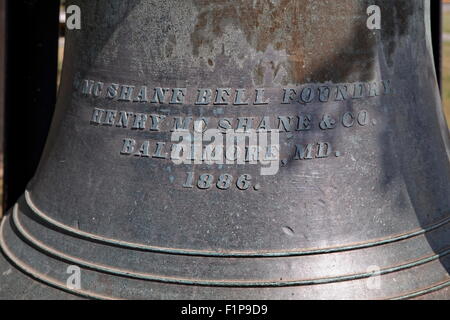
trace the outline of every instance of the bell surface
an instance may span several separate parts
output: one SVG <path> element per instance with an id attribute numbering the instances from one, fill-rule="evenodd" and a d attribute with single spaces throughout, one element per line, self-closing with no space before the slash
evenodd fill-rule
<path id="1" fill-rule="evenodd" d="M 37 172 L 20 200 L 2 221 L 0 235 L 0 298 L 25 299 L 353 299 L 450 298 L 450 193 L 449 134 L 442 111 L 433 62 L 427 0 L 338 0 L 240 0 L 236 1 L 202 0 L 93 0 L 68 2 L 81 8 L 81 30 L 67 30 L 63 75 L 51 131 Z M 235 142 L 242 138 L 240 147 L 226 148 Z M 208 149 L 213 144 L 224 148 Z"/>

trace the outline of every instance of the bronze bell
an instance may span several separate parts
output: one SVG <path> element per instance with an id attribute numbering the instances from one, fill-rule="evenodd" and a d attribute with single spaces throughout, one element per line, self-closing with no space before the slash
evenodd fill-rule
<path id="1" fill-rule="evenodd" d="M 4 257 L 0 258 L 0 298 L 29 298 L 174 299 L 349 299 L 449 298 L 450 192 L 449 133 L 442 113 L 430 45 L 429 0 L 370 1 L 266 0 L 167 0 L 141 1 L 98 0 L 68 2 L 81 8 L 82 29 L 67 32 L 62 82 L 56 112 L 41 164 L 23 197 L 1 223 L 0 243 Z M 208 150 L 208 144 L 225 142 L 231 134 L 231 145 L 242 136 L 240 148 Z"/>

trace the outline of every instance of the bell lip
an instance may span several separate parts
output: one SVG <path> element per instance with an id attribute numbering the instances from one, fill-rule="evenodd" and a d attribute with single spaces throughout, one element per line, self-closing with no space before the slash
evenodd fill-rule
<path id="1" fill-rule="evenodd" d="M 450 254 L 450 247 L 446 247 L 441 251 L 412 261 L 408 261 L 397 265 L 386 267 L 376 272 L 371 272 L 348 274 L 330 277 L 309 279 L 275 280 L 225 280 L 219 279 L 215 280 L 209 279 L 198 279 L 168 276 L 133 271 L 106 265 L 102 265 L 69 255 L 60 251 L 47 246 L 30 234 L 23 226 L 19 219 L 18 206 L 16 203 L 12 216 L 12 221 L 20 234 L 22 236 L 35 247 L 46 254 L 61 260 L 70 262 L 80 266 L 116 276 L 120 276 L 142 280 L 155 281 L 159 282 L 186 285 L 208 286 L 229 287 L 284 287 L 306 285 L 324 284 L 362 279 L 377 275 L 382 275 L 400 271 L 422 265 L 442 258 Z M 2 224 L 0 231 L 0 238 L 3 235 L 4 225 Z M 3 238 L 0 245 L 6 245 Z"/>
<path id="2" fill-rule="evenodd" d="M 34 280 L 71 294 L 91 299 L 108 300 L 122 300 L 122 298 L 102 295 L 88 290 L 76 289 L 69 287 L 63 283 L 44 274 L 33 268 L 17 257 L 14 254 L 9 248 L 3 236 L 5 226 L 9 222 L 11 222 L 11 215 L 7 215 L 1 222 L 0 227 L 0 249 L 7 259 L 7 261 Z M 417 290 L 392 297 L 382 298 L 388 300 L 402 300 L 416 298 L 442 290 L 450 286 L 450 279 L 448 279 Z M 398 270 L 390 270 L 394 268 L 388 268 L 379 272 L 380 276 L 384 274 L 411 268 L 418 265 L 413 265 L 415 263 L 409 263 L 404 265 Z M 428 263 L 436 260 L 442 257 L 442 254 L 436 254 L 435 256 L 420 260 L 419 265 Z M 322 284 L 327 284 L 325 283 L 319 283 L 301 284 L 293 283 L 291 286 Z M 14 222 L 14 215 L 18 215 L 17 204 L 15 205 L 12 222 Z M 121 276 L 109 272 L 105 270 L 96 270 L 98 271 L 109 274 L 113 276 Z M 350 275 L 348 279 L 337 280 L 340 282 L 347 280 L 359 280 Z M 202 284 L 208 286 L 222 286 L 220 285 L 216 285 L 209 283 L 211 284 Z M 368 274 L 363 276 L 366 278 L 374 275 L 372 274 Z M 450 253 L 450 249 L 446 249 L 446 254 Z M 92 268 L 92 266 L 81 266 L 83 267 Z M 193 283 L 190 285 L 200 285 L 197 283 Z M 236 284 L 240 288 L 243 284 Z"/>
<path id="3" fill-rule="evenodd" d="M 110 300 L 113 298 L 106 296 L 102 295 L 88 291 L 80 289 L 72 289 L 67 286 L 63 283 L 57 280 L 53 279 L 31 267 L 14 255 L 7 245 L 3 236 L 3 231 L 7 222 L 9 219 L 9 215 L 2 217 L 0 225 L 0 254 L 3 254 L 5 258 L 7 263 L 14 267 L 28 276 L 33 280 L 50 286 L 70 294 L 90 299 Z"/>

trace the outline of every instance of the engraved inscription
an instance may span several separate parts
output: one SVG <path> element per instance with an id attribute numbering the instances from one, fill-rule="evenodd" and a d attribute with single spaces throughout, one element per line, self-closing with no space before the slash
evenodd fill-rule
<path id="1" fill-rule="evenodd" d="M 388 95 L 393 93 L 392 80 L 386 80 L 358 83 L 336 84 L 313 84 L 300 87 L 284 88 L 168 88 L 160 87 L 150 88 L 145 85 L 138 85 L 111 83 L 107 83 L 100 81 L 86 79 L 81 82 L 80 91 L 83 95 L 125 102 L 164 105 L 180 105 L 187 104 L 201 106 L 250 106 L 262 106 L 274 103 L 286 105 L 295 103 L 299 104 L 322 103 L 355 99 L 370 98 L 382 95 Z"/>
<path id="2" fill-rule="evenodd" d="M 253 130 L 270 132 L 274 130 L 281 132 L 296 132 L 309 131 L 315 128 L 319 128 L 323 130 L 335 129 L 339 125 L 348 128 L 355 126 L 355 125 L 364 126 L 368 125 L 370 117 L 368 111 L 364 110 L 357 112 L 346 112 L 341 115 L 337 114 L 325 113 L 318 117 L 308 113 L 301 113 L 295 116 L 287 115 L 279 115 L 259 117 L 240 117 L 234 118 L 226 117 L 222 118 L 202 117 L 198 118 L 190 117 L 168 116 L 164 114 L 138 113 L 130 112 L 123 110 L 103 109 L 97 107 L 93 109 L 90 121 L 91 125 L 107 126 L 140 131 L 173 132 L 178 130 L 197 131 L 194 123 L 198 123 L 201 128 L 201 133 L 209 129 L 217 129 L 224 133 L 230 129 L 246 131 Z"/>
<path id="3" fill-rule="evenodd" d="M 234 164 L 241 166 L 252 164 L 260 164 L 261 175 L 276 175 L 281 168 L 288 166 L 290 162 L 302 162 L 317 161 L 345 156 L 344 150 L 336 150 L 334 141 L 326 138 L 336 130 L 354 130 L 377 124 L 376 120 L 372 119 L 368 110 L 358 110 L 352 106 L 351 111 L 338 111 L 334 108 L 325 110 L 314 107 L 321 103 L 336 103 L 377 97 L 396 93 L 390 80 L 336 84 L 308 84 L 297 87 L 275 88 L 189 88 L 149 87 L 144 85 L 111 83 L 87 79 L 82 81 L 79 90 L 82 96 L 97 99 L 105 99 L 104 103 L 96 103 L 90 114 L 89 122 L 91 126 L 103 127 L 107 130 L 130 130 L 130 134 L 121 139 L 118 154 L 131 159 L 148 159 L 152 161 L 172 161 L 175 165 L 184 164 L 191 167 L 176 185 L 185 190 L 252 190 L 257 191 L 263 188 L 257 177 L 244 173 L 216 172 L 225 164 Z M 313 107 L 294 113 L 278 114 L 256 115 L 241 113 L 237 117 L 228 116 L 222 111 L 222 106 L 253 107 L 267 106 L 274 103 L 279 107 L 291 105 L 305 106 L 311 104 Z M 171 115 L 169 108 L 188 105 L 200 108 L 207 106 L 214 108 L 214 114 L 224 116 L 187 116 Z M 214 165 L 214 171 L 197 173 L 194 166 L 201 164 Z M 165 105 L 167 109 L 147 113 L 141 106 Z M 133 109 L 116 107 L 122 103 L 126 106 L 140 106 Z M 115 101 L 113 109 L 108 105 L 108 101 Z M 321 136 L 311 136 L 310 132 L 321 133 Z M 176 178 L 172 175 L 169 182 L 174 183 Z M 160 138 L 150 138 L 152 133 Z M 146 138 L 138 137 L 145 132 Z M 284 141 L 280 144 L 280 134 Z"/>

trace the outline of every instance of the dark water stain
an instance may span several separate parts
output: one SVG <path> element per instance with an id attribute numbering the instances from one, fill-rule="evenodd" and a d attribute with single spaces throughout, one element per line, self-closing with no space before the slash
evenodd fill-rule
<path id="1" fill-rule="evenodd" d="M 395 1 L 387 0 L 379 0 L 374 3 L 378 5 L 382 8 L 382 27 L 381 38 L 384 45 L 384 53 L 388 64 L 391 68 L 394 62 L 392 58 L 399 42 L 399 37 L 409 34 L 408 30 L 409 30 L 411 21 L 410 17 L 415 13 L 418 2 L 410 0 L 399 0 Z"/>

